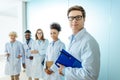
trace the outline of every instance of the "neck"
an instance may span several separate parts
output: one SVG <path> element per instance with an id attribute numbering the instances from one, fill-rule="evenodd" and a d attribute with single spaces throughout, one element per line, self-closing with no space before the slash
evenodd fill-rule
<path id="1" fill-rule="evenodd" d="M 12 43 L 16 41 L 17 40 L 11 40 Z"/>
<path id="2" fill-rule="evenodd" d="M 73 31 L 73 35 L 75 35 L 85 27 L 83 27 L 77 31 Z"/>
<path id="3" fill-rule="evenodd" d="M 38 38 L 38 40 L 42 40 L 40 39 Z"/>
<path id="4" fill-rule="evenodd" d="M 58 40 L 58 38 L 57 38 L 53 40 L 54 42 Z"/>
<path id="5" fill-rule="evenodd" d="M 28 41 L 31 39 L 29 38 L 30 39 L 25 39 Z"/>

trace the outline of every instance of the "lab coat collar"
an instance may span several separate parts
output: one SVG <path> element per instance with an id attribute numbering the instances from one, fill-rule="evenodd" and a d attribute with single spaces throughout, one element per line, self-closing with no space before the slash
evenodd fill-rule
<path id="1" fill-rule="evenodd" d="M 33 41 L 34 41 L 31 37 L 30 40 L 28 44 L 27 44 L 27 40 L 25 40 L 24 44 L 26 45 L 30 45 L 32 42 Z"/>
<path id="2" fill-rule="evenodd" d="M 43 42 L 43 40 L 36 40 L 36 42 Z"/>
<path id="3" fill-rule="evenodd" d="M 53 43 L 55 44 L 60 42 L 60 39 L 58 39 L 58 40 L 54 42 L 53 40 L 50 44 L 54 44 Z"/>
<path id="4" fill-rule="evenodd" d="M 10 41 L 9 43 L 16 43 L 18 41 L 16 40 L 13 42 Z"/>
<path id="5" fill-rule="evenodd" d="M 28 44 L 33 40 L 31 37 Z M 27 40 L 25 41 L 27 42 Z M 28 43 L 26 43 L 26 44 L 27 44 Z"/>
<path id="6" fill-rule="evenodd" d="M 30 38 L 29 41 L 33 40 L 34 39 Z M 27 40 L 26 39 L 26 41 L 27 41 Z"/>
<path id="7" fill-rule="evenodd" d="M 78 32 L 75 36 L 75 40 L 80 40 L 83 36 L 86 31 L 86 29 L 84 28 Z"/>
<path id="8" fill-rule="evenodd" d="M 71 40 L 73 36 L 74 36 L 74 37 L 73 41 L 80 40 L 86 31 L 86 29 L 84 27 L 83 29 L 79 31 L 76 35 L 72 35 L 68 38 Z"/>
<path id="9" fill-rule="evenodd" d="M 69 51 L 71 47 L 75 42 L 80 40 L 83 36 L 86 31 L 86 29 L 84 27 L 83 29 L 79 31 L 76 35 L 72 35 L 69 37 L 70 41 L 70 43 L 68 49 Z M 73 38 L 73 36 L 74 36 L 74 37 Z"/>

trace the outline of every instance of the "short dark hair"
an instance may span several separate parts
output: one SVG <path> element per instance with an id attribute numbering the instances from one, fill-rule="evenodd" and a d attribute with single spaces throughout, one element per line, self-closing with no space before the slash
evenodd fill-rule
<path id="1" fill-rule="evenodd" d="M 50 29 L 56 29 L 59 33 L 61 31 L 61 27 L 60 24 L 59 24 L 55 22 L 50 25 Z"/>
<path id="2" fill-rule="evenodd" d="M 25 33 L 30 33 L 31 35 L 31 31 L 30 30 L 26 30 Z"/>
<path id="3" fill-rule="evenodd" d="M 86 17 L 86 13 L 83 7 L 81 6 L 76 5 L 71 7 L 70 7 L 67 12 L 67 16 L 69 16 L 69 13 L 74 10 L 77 10 L 82 12 L 82 15 L 84 19 Z"/>

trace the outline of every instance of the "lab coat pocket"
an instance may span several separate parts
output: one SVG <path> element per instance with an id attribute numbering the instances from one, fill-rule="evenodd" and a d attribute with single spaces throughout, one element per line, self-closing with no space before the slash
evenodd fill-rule
<path id="1" fill-rule="evenodd" d="M 14 58 L 12 62 L 10 63 L 14 65 L 12 66 L 17 66 L 17 64 L 18 64 L 20 59 L 18 58 Z"/>

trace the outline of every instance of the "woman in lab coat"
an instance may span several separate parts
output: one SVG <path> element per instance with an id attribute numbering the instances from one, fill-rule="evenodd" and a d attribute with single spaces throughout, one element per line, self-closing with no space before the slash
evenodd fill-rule
<path id="1" fill-rule="evenodd" d="M 6 58 L 7 62 L 6 60 L 5 73 L 6 75 L 10 75 L 11 76 L 11 80 L 19 80 L 19 75 L 21 71 L 21 58 L 23 54 L 23 48 L 22 43 L 16 40 L 17 36 L 17 33 L 15 32 L 10 32 L 9 36 L 10 38 L 10 42 L 6 43 L 5 47 L 5 51 L 7 59 Z"/>
<path id="2" fill-rule="evenodd" d="M 58 57 L 59 57 L 60 53 L 61 50 L 66 48 L 65 47 L 65 46 L 63 42 L 60 42 L 62 41 L 58 38 L 59 34 L 60 30 L 61 32 L 61 28 L 59 24 L 58 23 L 54 23 L 50 25 L 51 33 L 50 32 L 51 36 L 51 37 L 53 41 L 49 44 L 46 54 L 45 62 L 44 69 L 46 73 L 46 78 L 45 76 L 46 80 L 62 80 L 62 76 L 60 75 L 59 75 L 57 66 L 54 64 Z M 45 63 L 49 62 L 52 61 L 53 63 L 49 69 L 45 66 L 48 65 Z"/>
<path id="3" fill-rule="evenodd" d="M 31 70 L 32 59 L 31 58 L 31 48 L 34 41 L 31 37 L 31 31 L 27 30 L 25 32 L 25 38 L 26 40 L 23 45 L 24 46 L 25 56 L 22 58 L 24 59 L 23 62 L 23 67 L 26 68 L 26 75 L 28 76 L 28 80 L 32 80 L 31 75 L 32 71 Z"/>
<path id="4" fill-rule="evenodd" d="M 43 80 L 43 75 L 44 77 L 43 70 L 43 64 L 42 64 L 44 60 L 46 51 L 47 48 L 49 43 L 47 39 L 44 38 L 44 35 L 42 30 L 40 29 L 37 30 L 35 35 L 36 39 L 32 46 L 31 53 L 32 53 L 31 56 L 33 56 L 33 60 L 32 64 L 31 68 L 32 66 L 32 73 L 31 74 L 32 78 L 36 79 L 34 80 L 40 80 L 38 79 Z"/>

